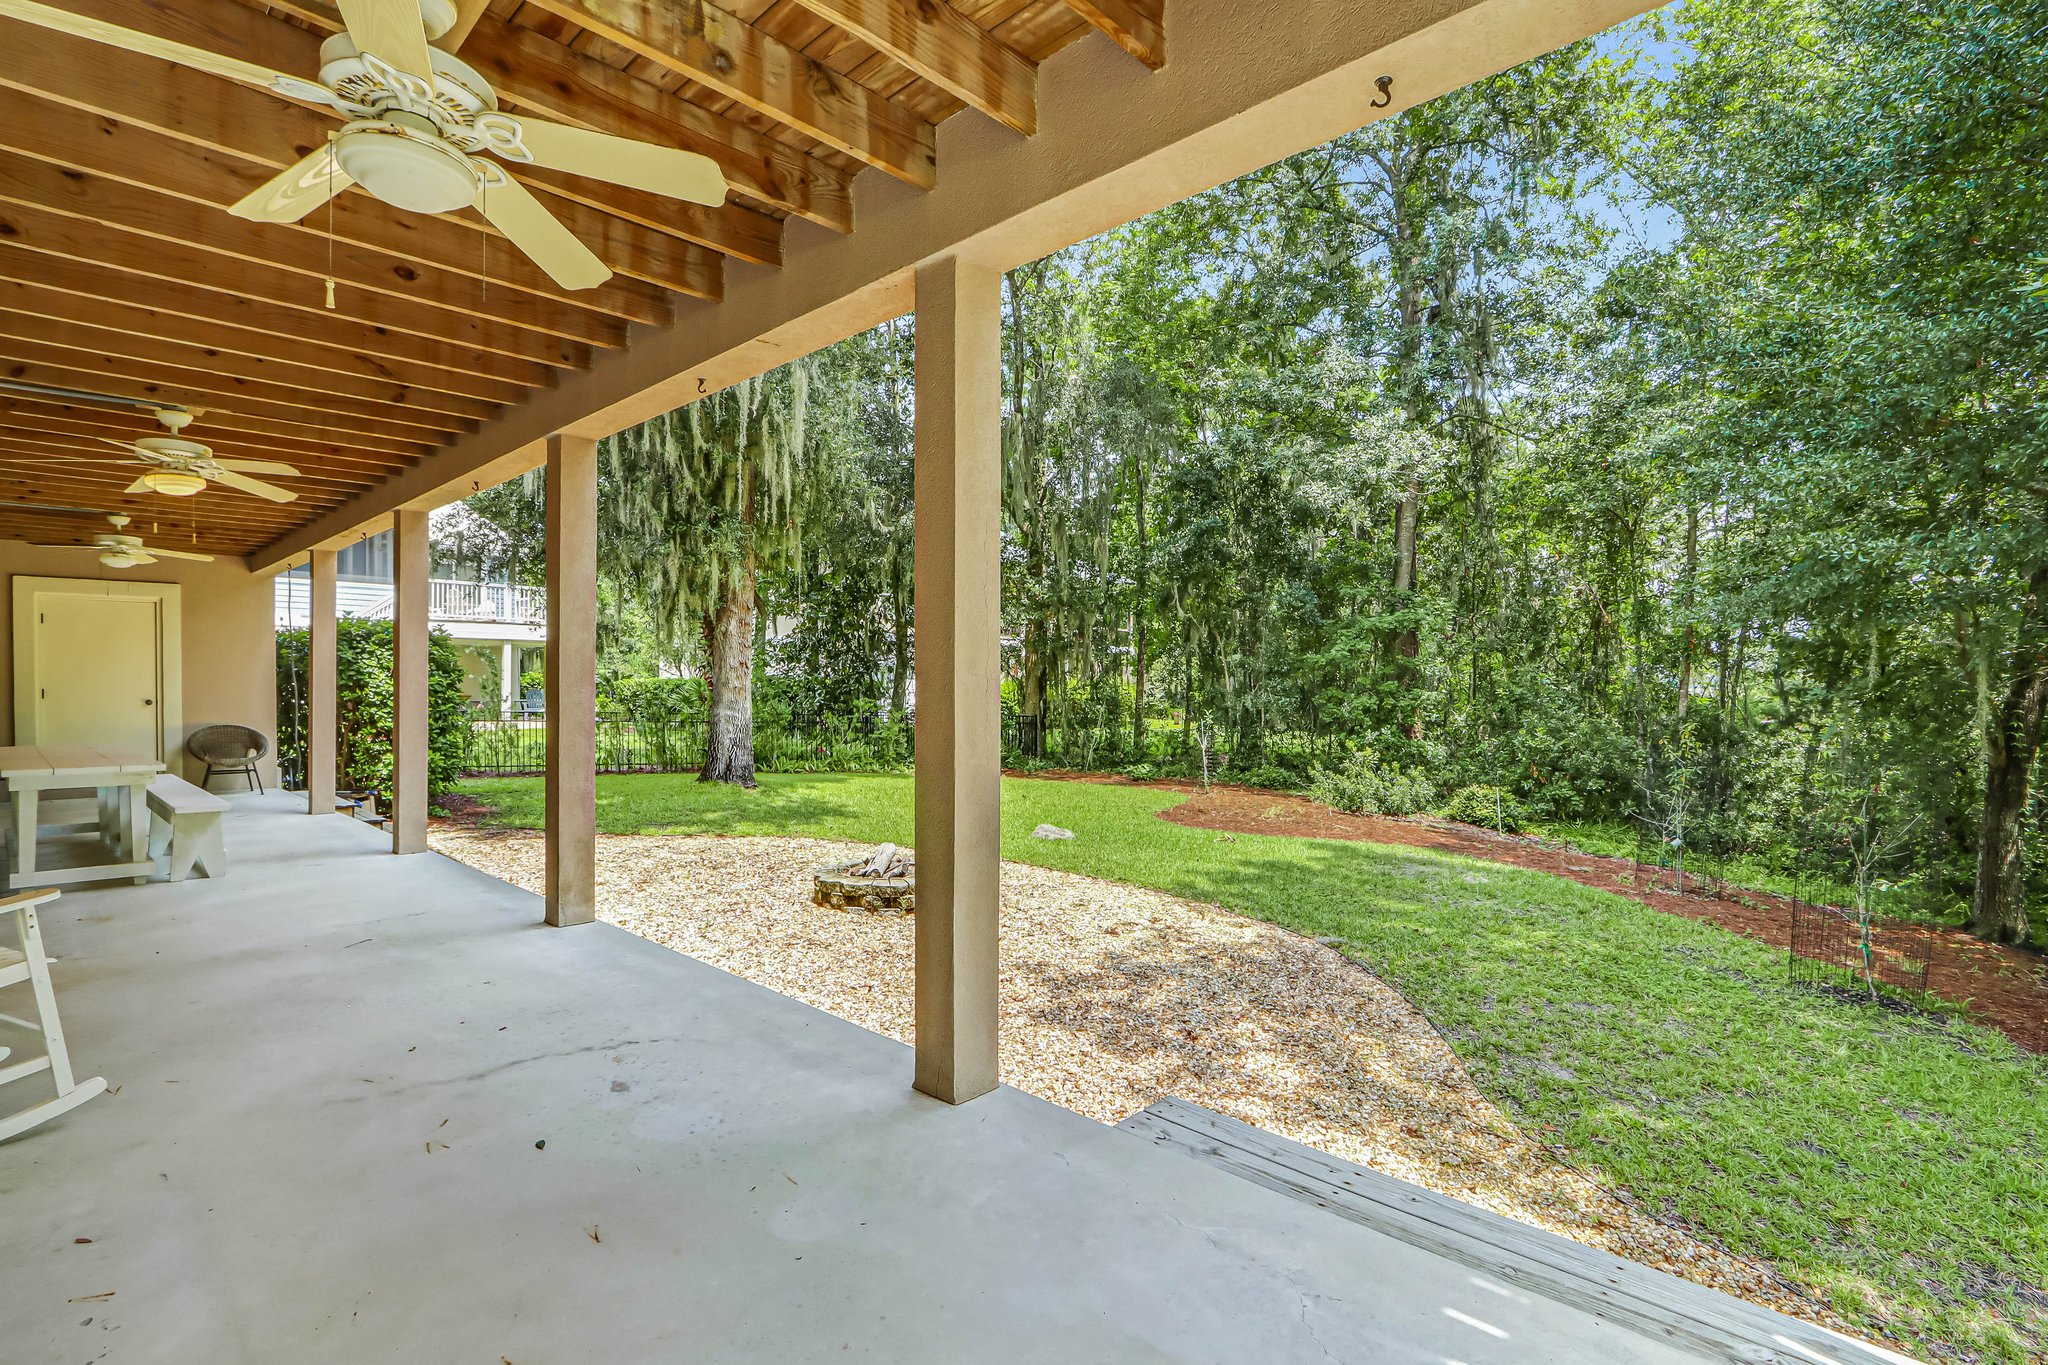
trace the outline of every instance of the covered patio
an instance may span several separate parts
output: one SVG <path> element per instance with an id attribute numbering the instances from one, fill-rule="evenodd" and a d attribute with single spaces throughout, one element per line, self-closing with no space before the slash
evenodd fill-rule
<path id="1" fill-rule="evenodd" d="M 44 909 L 73 1062 L 108 1095 L 0 1150 L 1 1357 L 178 1361 L 946 1360 L 1839 1361 L 1877 1358 L 1783 1318 L 1744 1316 L 1738 1342 L 1619 1325 L 1598 1301 L 1527 1288 L 1456 1259 L 1002 1087 L 996 1067 L 1002 272 L 1257 167 L 1618 22 L 1645 0 L 1394 0 L 1389 4 L 1126 0 L 817 0 L 690 6 L 611 0 L 465 1 L 452 41 L 513 109 L 594 131 L 685 145 L 717 162 L 731 200 L 691 206 L 555 170 L 534 178 L 556 215 L 619 274 L 599 288 L 564 286 L 498 246 L 481 218 L 404 214 L 359 194 L 300 224 L 248 224 L 222 211 L 331 134 L 327 112 L 265 88 L 65 32 L 58 11 L 305 80 L 342 12 L 321 0 L 70 0 L 53 8 L 0 0 L 0 36 L 25 57 L 0 74 L 17 115 L 0 135 L 0 528 L 1 632 L 28 633 L 24 581 L 148 584 L 164 602 L 147 729 L 174 770 L 187 732 L 210 722 L 276 727 L 272 574 L 310 564 L 309 792 L 235 798 L 225 878 L 80 889 Z M 609 435 L 911 310 L 916 312 L 917 938 L 914 1050 L 596 922 L 594 704 L 597 442 Z M 537 898 L 426 851 L 430 510 L 542 465 L 547 477 L 548 888 Z M 335 814 L 336 553 L 382 528 L 394 530 L 395 784 L 388 834 Z M 155 406 L 203 411 L 190 436 L 298 467 L 297 500 L 169 499 L 80 456 L 155 432 Z M 18 652 L 0 658 L 0 744 L 49 744 Z M 81 557 L 112 512 L 183 560 Z"/>
<path id="2" fill-rule="evenodd" d="M 1547 1291 L 1524 1242 L 1486 1270 L 1009 1089 L 954 1107 L 906 1088 L 906 1047 L 602 923 L 567 936 L 542 927 L 536 898 L 439 855 L 392 859 L 376 831 L 339 817 L 307 822 L 292 797 L 237 797 L 232 878 L 68 893 L 45 916 L 74 1055 L 113 1088 L 62 1125 L 0 1150 L 10 1360 L 251 1361 L 1092 1360 L 1483 1362 L 1874 1361 L 1878 1356 L 1734 1300 L 1737 1349 L 1702 1347 L 1686 1308 L 1706 1292 L 1670 1279 L 1671 1327 L 1646 1333 L 1584 1296 Z"/>

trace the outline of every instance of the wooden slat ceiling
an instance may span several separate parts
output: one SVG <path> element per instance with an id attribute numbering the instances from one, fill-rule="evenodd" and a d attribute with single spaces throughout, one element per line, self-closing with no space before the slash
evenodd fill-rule
<path id="1" fill-rule="evenodd" d="M 412 215 L 351 191 L 296 226 L 253 225 L 224 208 L 326 140 L 336 115 L 231 81 L 0 17 L 0 379 L 205 410 L 189 432 L 222 456 L 285 461 L 301 469 L 297 501 L 281 505 L 215 485 L 193 499 L 123 492 L 141 471 L 100 439 L 162 434 L 148 410 L 0 388 L 0 538 L 82 544 L 105 525 L 86 513 L 126 512 L 156 545 L 246 555 L 359 493 L 606 350 L 626 345 L 631 325 L 669 321 L 674 296 L 718 300 L 726 258 L 778 267 L 783 223 L 791 215 L 852 232 L 851 180 L 872 171 L 924 188 L 936 183 L 934 125 L 969 107 L 1023 134 L 1036 129 L 1036 65 L 1096 29 L 1155 67 L 1163 54 L 1160 0 L 722 0 L 490 0 L 459 49 L 514 111 L 698 152 L 717 160 L 732 189 L 726 205 L 705 208 L 556 171 L 520 170 L 519 178 L 616 273 L 595 290 L 561 289 L 472 213 Z M 54 0 L 76 13 L 311 78 L 321 40 L 341 27 L 333 0 Z"/>

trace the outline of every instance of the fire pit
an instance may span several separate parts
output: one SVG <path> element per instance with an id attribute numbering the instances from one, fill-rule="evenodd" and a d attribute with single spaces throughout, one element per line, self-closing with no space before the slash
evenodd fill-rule
<path id="1" fill-rule="evenodd" d="M 877 914 L 906 915 L 914 912 L 914 861 L 910 854 L 886 843 L 871 857 L 819 869 L 815 875 L 814 903 L 822 907 L 859 910 Z"/>

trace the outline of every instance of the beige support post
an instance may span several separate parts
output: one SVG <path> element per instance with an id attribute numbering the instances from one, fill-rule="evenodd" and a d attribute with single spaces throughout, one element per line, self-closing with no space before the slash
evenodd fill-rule
<path id="1" fill-rule="evenodd" d="M 390 804 L 393 853 L 412 854 L 427 850 L 429 699 L 429 561 L 428 514 L 422 510 L 402 509 L 394 513 L 393 538 L 394 594 L 394 789 Z"/>
<path id="2" fill-rule="evenodd" d="M 308 814 L 329 815 L 336 813 L 337 723 L 337 629 L 336 579 L 338 554 L 334 550 L 315 548 L 310 553 L 305 778 Z"/>
<path id="3" fill-rule="evenodd" d="M 918 887 L 915 923 L 915 1087 L 925 1093 L 957 1105 L 998 1085 L 1000 530 L 1001 462 L 1000 269 L 949 257 L 918 268 L 916 276 L 915 585 L 915 832 Z"/>
<path id="4" fill-rule="evenodd" d="M 597 465 L 594 439 L 559 434 L 548 437 L 546 474 L 547 650 L 545 669 L 546 733 L 545 923 L 560 926 L 589 923 L 596 918 L 595 869 L 595 664 Z"/>

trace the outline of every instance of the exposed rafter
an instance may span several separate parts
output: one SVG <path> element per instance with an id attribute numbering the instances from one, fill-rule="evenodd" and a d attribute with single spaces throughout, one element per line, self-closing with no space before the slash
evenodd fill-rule
<path id="1" fill-rule="evenodd" d="M 1026 136 L 1036 131 L 1036 67 L 1021 55 L 964 17 L 943 0 L 797 0 L 806 10 L 837 25 L 911 71 Z"/>
<path id="2" fill-rule="evenodd" d="M 653 5 L 637 0 L 530 0 L 536 5 L 773 119 L 909 183 L 928 189 L 937 182 L 934 128 L 887 99 L 701 0 L 682 6 Z"/>
<path id="3" fill-rule="evenodd" d="M 1165 65 L 1164 0 L 1065 0 L 1069 7 L 1149 67 L 1157 69 Z"/>

